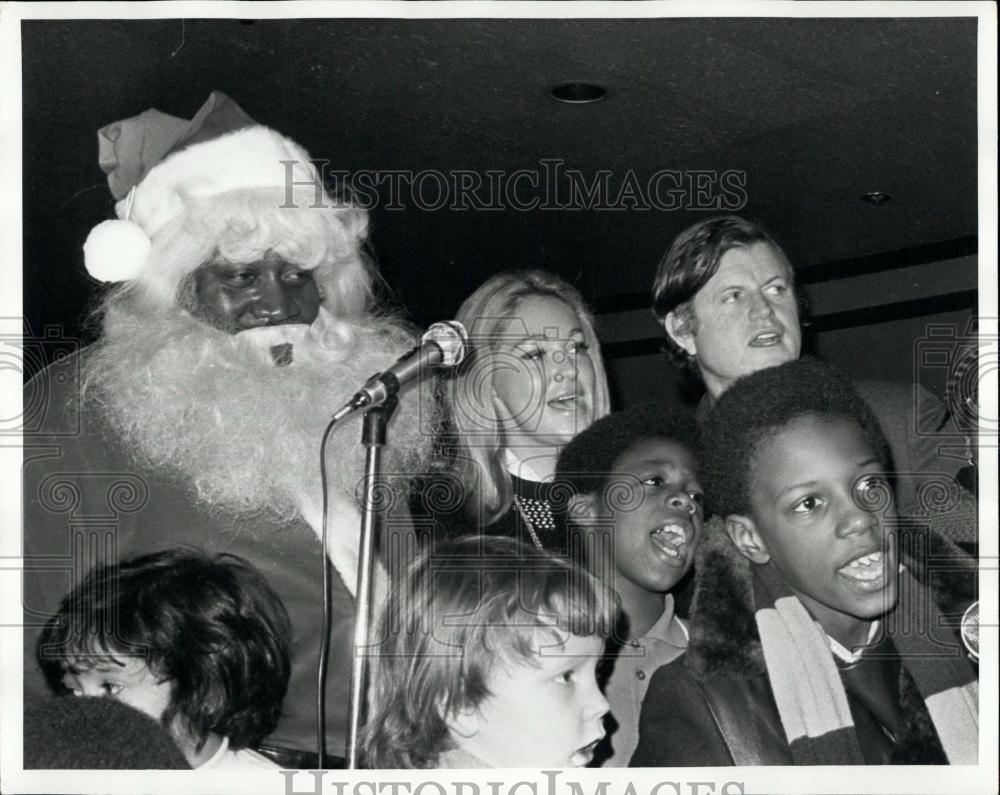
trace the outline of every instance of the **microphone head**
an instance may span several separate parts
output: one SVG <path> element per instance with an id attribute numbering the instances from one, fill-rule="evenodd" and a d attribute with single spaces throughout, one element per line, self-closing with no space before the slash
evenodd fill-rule
<path id="1" fill-rule="evenodd" d="M 960 633 L 961 639 L 967 650 L 974 661 L 978 662 L 979 656 L 979 600 L 971 604 L 962 617 L 960 625 Z"/>
<path id="2" fill-rule="evenodd" d="M 458 321 L 444 321 L 432 324 L 422 337 L 422 342 L 433 342 L 442 351 L 442 359 L 439 366 L 446 367 L 452 367 L 460 363 L 466 357 L 468 336 L 465 327 Z"/>

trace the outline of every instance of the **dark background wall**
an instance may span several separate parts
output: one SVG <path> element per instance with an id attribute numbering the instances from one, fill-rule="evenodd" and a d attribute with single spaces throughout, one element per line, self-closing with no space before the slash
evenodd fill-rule
<path id="1" fill-rule="evenodd" d="M 85 317 L 100 289 L 82 269 L 81 246 L 90 228 L 112 214 L 112 201 L 95 155 L 97 128 L 152 107 L 189 119 L 214 88 L 228 93 L 260 122 L 273 126 L 337 168 L 472 171 L 535 169 L 548 157 L 589 177 L 608 171 L 613 190 L 632 172 L 641 184 L 660 168 L 684 174 L 740 172 L 746 188 L 741 212 L 762 222 L 786 248 L 812 305 L 811 349 L 860 378 L 917 379 L 944 396 L 948 369 L 921 365 L 921 342 L 945 324 L 961 339 L 977 307 L 976 19 L 932 19 L 278 20 L 35 20 L 22 23 L 24 319 L 32 334 L 94 339 Z M 671 212 L 632 206 L 488 211 L 386 207 L 385 198 L 371 213 L 373 247 L 387 281 L 406 310 L 419 324 L 453 315 L 462 299 L 492 273 L 514 267 L 547 267 L 577 285 L 597 310 L 619 404 L 649 399 L 684 382 L 658 353 L 660 334 L 647 309 L 646 296 L 658 259 L 680 229 L 716 211 L 689 198 Z M 609 91 L 602 102 L 581 106 L 559 104 L 548 93 L 555 84 L 577 80 L 595 81 Z M 53 347 L 28 345 L 25 376 L 44 364 Z M 875 189 L 892 195 L 891 201 L 874 206 L 861 198 Z"/>

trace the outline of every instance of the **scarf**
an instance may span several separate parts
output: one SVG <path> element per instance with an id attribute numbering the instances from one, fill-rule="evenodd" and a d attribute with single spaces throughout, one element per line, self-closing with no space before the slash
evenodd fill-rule
<path id="1" fill-rule="evenodd" d="M 718 520 L 713 521 L 700 554 L 699 586 L 692 623 L 693 646 L 698 647 L 688 667 L 705 677 L 724 669 L 750 675 L 766 671 L 795 765 L 841 765 L 864 764 L 845 689 L 826 634 L 771 566 L 753 566 L 734 549 Z M 976 672 L 962 653 L 943 616 L 953 614 L 967 593 L 945 593 L 945 558 L 953 571 L 969 562 L 953 545 L 921 528 L 901 528 L 900 555 L 905 567 L 899 576 L 899 603 L 883 624 L 902 660 L 898 684 L 900 704 L 906 712 L 905 735 L 896 739 L 899 762 L 927 764 L 930 756 L 952 764 L 976 764 L 978 759 L 978 684 Z M 745 638 L 744 653 L 736 665 L 720 656 L 738 654 L 739 637 L 726 640 L 717 632 L 726 627 Z M 707 626 L 699 608 L 716 613 L 714 628 Z M 903 619 L 918 616 L 920 626 L 914 626 Z M 907 553 L 917 551 L 916 561 Z"/>

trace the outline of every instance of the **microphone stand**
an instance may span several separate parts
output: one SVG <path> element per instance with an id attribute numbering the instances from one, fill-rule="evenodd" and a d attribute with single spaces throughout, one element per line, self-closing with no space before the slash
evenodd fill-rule
<path id="1" fill-rule="evenodd" d="M 398 393 L 402 384 L 418 374 L 424 366 L 454 366 L 464 358 L 467 341 L 466 331 L 458 321 L 433 324 L 422 338 L 421 344 L 400 358 L 388 370 L 376 374 L 344 405 L 332 416 L 322 439 L 320 465 L 323 490 L 322 542 L 324 563 L 323 576 L 323 624 L 317 673 L 317 767 L 323 769 L 326 744 L 325 718 L 326 668 L 330 635 L 331 595 L 329 586 L 330 566 L 326 556 L 328 540 L 328 495 L 326 471 L 326 443 L 336 423 L 356 410 L 371 406 L 365 413 L 362 435 L 366 456 L 356 595 L 351 674 L 347 755 L 347 769 L 358 769 L 358 736 L 364 710 L 364 695 L 367 689 L 367 658 L 372 596 L 372 573 L 376 540 L 383 524 L 383 510 L 376 510 L 376 488 L 380 485 L 382 448 L 386 445 L 386 426 L 398 403 Z"/>
<path id="2" fill-rule="evenodd" d="M 369 624 L 371 616 L 371 598 L 375 540 L 380 535 L 384 519 L 383 512 L 375 507 L 375 492 L 381 475 L 382 453 L 387 437 L 387 424 L 398 402 L 396 391 L 392 389 L 388 398 L 379 406 L 373 407 L 365 412 L 361 441 L 366 450 L 361 529 L 350 689 L 349 729 L 347 751 L 347 769 L 358 770 L 359 730 L 364 710 L 365 695 L 367 688 L 367 651 L 369 643 Z"/>

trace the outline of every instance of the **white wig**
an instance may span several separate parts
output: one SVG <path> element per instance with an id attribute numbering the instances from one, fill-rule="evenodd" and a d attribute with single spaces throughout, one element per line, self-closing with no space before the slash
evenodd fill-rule
<path id="1" fill-rule="evenodd" d="M 312 270 L 325 305 L 334 316 L 343 319 L 364 316 L 372 298 L 374 273 L 362 250 L 367 230 L 367 212 L 349 205 L 312 207 L 313 198 L 294 193 L 292 207 L 281 206 L 287 198 L 282 188 L 239 189 L 207 197 L 186 196 L 184 212 L 165 226 L 155 237 L 145 266 L 135 280 L 123 283 L 120 292 L 131 294 L 138 305 L 149 311 L 173 311 L 184 300 L 178 293 L 198 267 L 217 256 L 234 263 L 253 262 L 271 251 L 307 270 Z"/>

